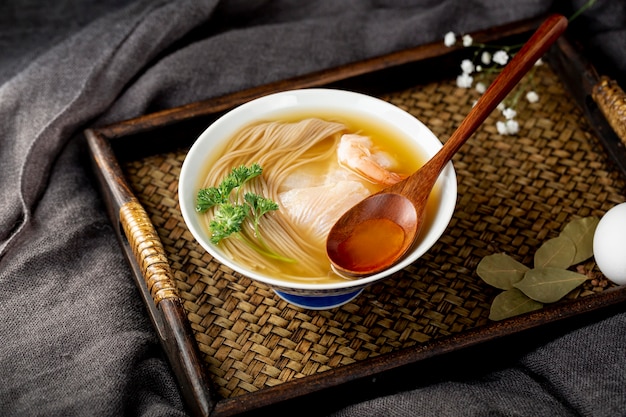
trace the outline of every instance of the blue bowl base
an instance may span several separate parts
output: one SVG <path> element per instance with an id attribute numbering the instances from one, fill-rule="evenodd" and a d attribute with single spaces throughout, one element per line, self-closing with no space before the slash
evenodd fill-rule
<path id="1" fill-rule="evenodd" d="M 290 294 L 274 289 L 273 291 L 284 300 L 293 305 L 312 310 L 322 310 L 335 308 L 347 303 L 359 296 L 364 289 L 360 289 L 353 292 L 338 295 L 320 296 L 305 296 Z"/>

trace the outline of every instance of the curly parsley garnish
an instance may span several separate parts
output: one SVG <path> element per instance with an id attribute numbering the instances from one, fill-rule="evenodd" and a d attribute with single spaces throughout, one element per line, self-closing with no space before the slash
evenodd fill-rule
<path id="1" fill-rule="evenodd" d="M 296 261 L 276 253 L 264 242 L 259 225 L 260 220 L 265 214 L 279 209 L 278 204 L 272 200 L 251 192 L 247 192 L 241 197 L 241 188 L 250 180 L 261 175 L 263 169 L 257 162 L 248 167 L 242 166 L 233 168 L 230 174 L 216 187 L 205 188 L 198 191 L 196 210 L 202 213 L 216 206 L 214 218 L 210 221 L 209 226 L 211 233 L 211 241 L 216 244 L 227 237 L 234 236 L 241 240 L 258 252 L 268 257 L 286 262 L 294 262 Z M 243 225 L 246 220 L 250 221 L 256 241 L 251 240 L 243 231 Z"/>

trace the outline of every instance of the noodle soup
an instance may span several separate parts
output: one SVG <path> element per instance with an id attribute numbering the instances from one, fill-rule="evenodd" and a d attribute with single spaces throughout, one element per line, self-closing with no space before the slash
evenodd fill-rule
<path id="1" fill-rule="evenodd" d="M 378 191 L 386 185 L 351 168 L 351 161 L 340 163 L 340 144 L 353 137 L 367 142 L 357 150 L 369 153 L 356 155 L 366 159 L 365 174 L 382 172 L 383 177 L 387 171 L 404 177 L 418 169 L 427 159 L 425 151 L 398 130 L 377 120 L 364 118 L 349 112 L 326 114 L 322 112 L 288 112 L 271 120 L 254 122 L 240 130 L 229 139 L 216 157 L 206 162 L 206 169 L 198 188 L 217 187 L 233 168 L 258 163 L 263 169 L 263 175 L 246 184 L 240 192 L 250 192 L 270 198 L 278 204 L 279 209 L 260 219 L 258 232 L 254 230 L 249 222 L 244 222 L 243 233 L 251 240 L 260 232 L 268 250 L 290 260 L 275 259 L 259 252 L 241 239 L 233 238 L 222 239 L 218 244 L 223 252 L 237 262 L 247 264 L 250 268 L 282 280 L 309 283 L 326 283 L 351 279 L 336 274 L 331 268 L 326 253 L 325 243 L 329 229 L 342 214 L 365 197 Z M 438 204 L 439 194 L 437 188 L 431 196 L 426 228 Z M 216 209 L 198 215 L 208 231 Z M 380 169 L 381 165 L 367 158 L 384 158 L 389 169 Z M 349 153 L 345 159 L 356 158 Z"/>
<path id="2" fill-rule="evenodd" d="M 204 131 L 189 150 L 182 167 L 179 183 L 179 201 L 184 220 L 194 238 L 220 263 L 250 278 L 267 284 L 281 297 L 293 304 L 312 309 L 331 308 L 350 301 L 369 285 L 394 273 L 416 261 L 437 241 L 448 225 L 456 203 L 456 177 L 451 162 L 442 172 L 430 197 L 427 218 L 418 240 L 406 256 L 390 268 L 374 275 L 356 279 L 343 277 L 333 272 L 326 254 L 325 242 L 327 232 L 341 214 L 365 197 L 415 171 L 441 148 L 441 143 L 431 131 L 414 117 L 393 105 L 373 97 L 351 92 L 327 89 L 307 89 L 288 91 L 269 95 L 244 104 L 223 115 Z M 214 242 L 211 224 L 219 207 L 211 207 L 203 214 L 196 211 L 198 191 L 216 187 L 237 167 L 261 166 L 262 173 L 246 182 L 239 191 L 242 196 L 246 192 L 274 201 L 278 208 L 261 215 L 255 231 L 253 221 L 244 221 L 238 234 Z"/>

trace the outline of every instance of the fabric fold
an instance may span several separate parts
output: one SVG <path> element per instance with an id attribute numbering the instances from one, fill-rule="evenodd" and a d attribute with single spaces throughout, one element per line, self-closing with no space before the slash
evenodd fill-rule
<path id="1" fill-rule="evenodd" d="M 5 138 L 1 146 L 0 163 L 3 167 L 3 180 L 0 196 L 0 256 L 31 220 L 33 208 L 45 187 L 50 167 L 63 144 L 91 120 L 106 110 L 132 79 L 136 76 L 164 50 L 199 25 L 207 21 L 216 5 L 215 1 L 199 2 L 195 1 L 161 2 L 148 1 L 135 3 L 99 19 L 40 57 L 24 70 L 0 88 L 0 112 L 3 121 L 0 127 L 0 136 Z"/>

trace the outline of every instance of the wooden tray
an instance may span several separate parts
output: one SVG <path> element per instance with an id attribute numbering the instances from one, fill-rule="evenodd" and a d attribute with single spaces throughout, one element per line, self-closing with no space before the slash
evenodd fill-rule
<path id="1" fill-rule="evenodd" d="M 623 144 L 598 107 L 603 98 L 598 76 L 572 45 L 563 38 L 547 57 L 550 63 L 539 68 L 537 89 L 541 98 L 537 104 L 520 103 L 518 109 L 521 131 L 518 136 L 498 136 L 493 115 L 454 159 L 459 185 L 458 203 L 453 220 L 439 242 L 420 260 L 396 276 L 371 287 L 351 303 L 329 311 L 309 311 L 286 304 L 268 288 L 239 275 L 217 263 L 197 245 L 183 223 L 177 200 L 177 179 L 186 151 L 199 133 L 224 112 L 251 99 L 282 90 L 320 86 L 348 89 L 378 96 L 412 112 L 445 141 L 468 111 L 478 93 L 457 88 L 454 81 L 467 50 L 435 43 L 149 115 L 85 132 L 110 216 L 149 313 L 191 412 L 196 415 L 225 416 L 308 401 L 309 410 L 329 392 L 340 393 L 344 401 L 367 398 L 385 392 L 366 387 L 385 375 L 412 364 L 610 306 L 626 301 L 626 288 L 587 283 L 557 303 L 531 313 L 498 322 L 488 321 L 490 303 L 497 292 L 479 279 L 474 271 L 482 256 L 505 251 L 527 265 L 542 242 L 557 235 L 565 223 L 578 216 L 601 215 L 612 206 L 626 200 L 626 157 Z M 472 34 L 476 42 L 520 43 L 540 22 L 525 21 Z M 608 115 L 613 126 L 623 123 Z M 589 99 L 595 87 L 597 101 Z"/>

